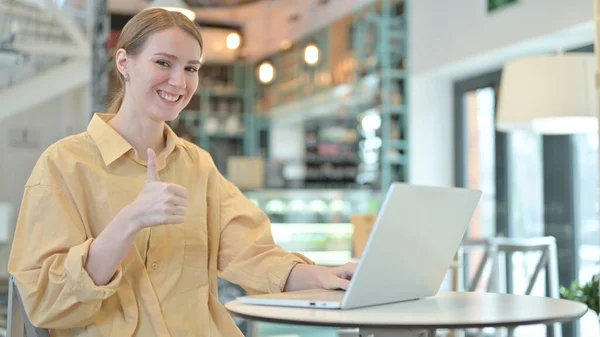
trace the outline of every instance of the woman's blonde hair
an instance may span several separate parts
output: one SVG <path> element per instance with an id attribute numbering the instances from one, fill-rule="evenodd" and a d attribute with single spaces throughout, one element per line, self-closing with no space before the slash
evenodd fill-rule
<path id="1" fill-rule="evenodd" d="M 122 48 L 126 51 L 128 55 L 138 55 L 142 50 L 148 38 L 154 33 L 161 30 L 173 27 L 178 27 L 189 34 L 197 40 L 203 52 L 203 43 L 201 33 L 194 23 L 181 13 L 157 8 L 143 10 L 139 13 L 129 20 L 122 30 L 115 48 L 115 52 Z M 125 93 L 125 84 L 122 76 L 115 66 L 116 84 L 113 93 L 113 97 L 107 110 L 108 113 L 117 113 L 122 103 Z"/>

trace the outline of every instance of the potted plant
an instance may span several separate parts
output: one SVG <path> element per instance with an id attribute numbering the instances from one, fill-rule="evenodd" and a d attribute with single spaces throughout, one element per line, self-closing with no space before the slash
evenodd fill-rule
<path id="1" fill-rule="evenodd" d="M 599 290 L 600 284 L 600 274 L 598 275 L 594 275 L 591 280 L 584 285 L 581 285 L 575 281 L 572 282 L 569 288 L 562 286 L 561 285 L 560 292 L 563 298 L 583 303 L 587 305 L 589 309 L 593 310 L 596 314 L 600 313 L 600 294 Z"/>

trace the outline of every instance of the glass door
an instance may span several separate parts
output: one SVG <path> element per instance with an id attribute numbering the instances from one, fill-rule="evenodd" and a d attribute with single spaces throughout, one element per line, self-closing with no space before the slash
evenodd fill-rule
<path id="1" fill-rule="evenodd" d="M 482 190 L 482 197 L 468 231 L 469 238 L 476 239 L 490 237 L 496 235 L 496 193 L 495 178 L 496 174 L 495 145 L 495 125 L 494 120 L 495 112 L 495 88 L 490 86 L 485 88 L 477 89 L 464 93 L 462 98 L 464 102 L 466 131 L 466 158 L 465 187 Z"/>
<path id="2" fill-rule="evenodd" d="M 502 146 L 504 140 L 499 138 L 504 136 L 495 130 L 495 117 L 497 88 L 500 78 L 500 72 L 455 84 L 455 124 L 456 146 L 456 185 L 481 190 L 482 196 L 479 204 L 473 216 L 465 239 L 470 241 L 489 238 L 504 233 L 502 223 L 503 217 L 497 211 L 504 201 L 497 198 L 502 195 L 502 189 L 498 190 L 498 176 L 502 169 L 498 170 L 498 164 L 505 158 L 498 158 L 497 147 Z M 463 287 L 468 290 L 484 256 L 484 250 L 469 250 L 463 261 Z M 486 290 L 491 273 L 489 268 L 483 272 L 477 291 Z"/>
<path id="3" fill-rule="evenodd" d="M 456 169 L 456 185 L 482 190 L 482 198 L 468 230 L 466 239 L 475 240 L 501 236 L 508 237 L 538 237 L 544 235 L 544 213 L 542 155 L 542 145 L 541 136 L 528 133 L 506 133 L 496 131 L 496 106 L 501 72 L 497 72 L 455 84 L 456 134 L 457 138 Z M 499 291 L 524 294 L 530 276 L 534 270 L 541 254 L 517 254 L 512 255 L 511 260 L 499 261 L 506 266 L 508 276 L 504 285 Z M 473 279 L 483 257 L 483 250 L 468 253 L 464 262 L 464 276 L 468 286 Z M 515 336 L 546 336 L 546 327 L 541 325 L 523 328 L 519 327 L 515 332 Z M 491 264 L 484 271 L 476 291 L 486 291 L 491 274 Z M 545 296 L 545 277 L 541 274 L 532 293 Z"/>

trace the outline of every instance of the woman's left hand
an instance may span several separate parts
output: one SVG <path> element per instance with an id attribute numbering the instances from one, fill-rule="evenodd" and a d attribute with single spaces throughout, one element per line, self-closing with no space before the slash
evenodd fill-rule
<path id="1" fill-rule="evenodd" d="M 351 278 L 354 274 L 357 264 L 352 262 L 350 262 L 341 266 L 333 268 L 328 268 L 328 273 L 324 273 L 322 277 L 322 287 L 325 289 L 332 289 L 330 290 L 341 289 L 346 290 L 349 286 Z"/>

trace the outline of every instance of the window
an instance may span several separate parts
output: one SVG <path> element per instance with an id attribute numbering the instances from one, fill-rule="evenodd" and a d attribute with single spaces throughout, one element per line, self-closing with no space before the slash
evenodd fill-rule
<path id="1" fill-rule="evenodd" d="M 509 220 L 510 228 L 509 230 L 510 236 L 523 238 L 527 238 L 544 236 L 544 216 L 542 150 L 542 136 L 522 131 L 510 133 L 509 140 L 509 172 L 508 179 L 509 189 L 509 199 L 511 203 L 510 222 Z"/>
<path id="2" fill-rule="evenodd" d="M 566 286 L 573 280 L 586 283 L 599 271 L 598 262 L 600 257 L 599 182 L 599 137 L 597 133 L 565 136 L 547 136 L 525 132 L 502 133 L 495 131 L 495 109 L 497 90 L 500 80 L 500 71 L 464 81 L 455 84 L 456 140 L 456 185 L 482 189 L 483 196 L 468 233 L 468 238 L 483 238 L 496 235 L 525 238 L 553 235 L 557 241 L 559 265 L 559 283 Z M 524 293 L 526 284 L 525 279 L 535 268 L 539 255 L 514 254 L 512 258 L 511 281 L 508 285 L 514 293 Z M 595 319 L 573 324 L 563 324 L 563 336 L 573 336 L 591 330 L 586 324 L 598 325 Z M 520 327 L 515 331 L 516 336 L 545 336 L 546 327 L 542 326 Z M 545 275 L 540 275 L 533 290 L 534 295 L 545 295 Z M 466 279 L 472 276 L 479 260 L 472 258 L 466 261 Z M 576 51 L 591 52 L 584 48 Z"/>
<path id="3" fill-rule="evenodd" d="M 599 172 L 598 162 L 599 144 L 598 133 L 574 135 L 575 189 L 575 218 L 578 224 L 579 247 L 578 252 L 579 265 L 578 280 L 581 283 L 586 283 L 591 280 L 591 277 L 599 271 L 598 262 L 600 259 L 600 222 L 598 216 L 599 188 L 598 180 Z"/>
<path id="4" fill-rule="evenodd" d="M 467 167 L 466 172 L 466 187 L 482 190 L 482 197 L 475 215 L 473 217 L 468 234 L 470 238 L 482 238 L 494 236 L 496 231 L 495 220 L 496 207 L 495 184 L 495 124 L 494 120 L 495 112 L 495 99 L 494 88 L 488 87 L 467 92 L 463 96 L 467 130 L 466 138 L 467 148 L 466 163 Z"/>
<path id="5" fill-rule="evenodd" d="M 544 236 L 543 162 L 542 157 L 542 136 L 523 132 L 509 134 L 495 131 L 496 105 L 500 73 L 498 72 L 455 84 L 455 99 L 460 101 L 456 106 L 457 134 L 457 185 L 483 190 L 482 198 L 469 228 L 468 239 L 479 239 L 497 236 L 526 237 Z M 506 285 L 513 293 L 524 293 L 530 276 L 533 272 L 541 254 L 513 254 L 509 270 L 511 278 Z M 471 253 L 465 263 L 466 274 L 463 276 L 468 280 L 472 280 L 483 254 Z M 546 336 L 546 327 L 541 325 L 517 328 L 514 336 Z M 533 290 L 534 295 L 545 295 L 545 278 L 542 272 Z M 485 291 L 491 269 L 487 269 L 477 291 Z"/>

